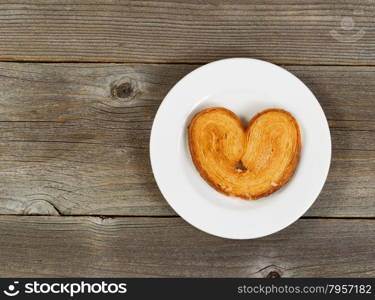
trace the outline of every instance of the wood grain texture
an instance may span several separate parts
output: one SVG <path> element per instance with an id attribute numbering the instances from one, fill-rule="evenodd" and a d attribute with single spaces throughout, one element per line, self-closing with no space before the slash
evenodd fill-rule
<path id="1" fill-rule="evenodd" d="M 158 106 L 167 92 L 179 79 L 197 66 L 193 65 L 113 64 L 52 64 L 0 63 L 0 214 L 93 215 L 175 215 L 156 187 L 150 166 L 148 148 L 151 125 Z M 307 216 L 374 217 L 375 213 L 373 202 L 375 195 L 375 91 L 373 84 L 375 78 L 375 69 L 371 67 L 360 67 L 288 66 L 289 70 L 297 75 L 313 90 L 326 112 L 331 128 L 333 147 L 332 165 L 328 180 L 318 200 L 308 212 Z"/>
<path id="2" fill-rule="evenodd" d="M 121 62 L 204 62 L 227 57 L 251 57 L 269 60 L 276 63 L 293 64 L 375 64 L 375 8 L 373 0 L 339 0 L 333 1 L 303 0 L 299 1 L 287 0 L 255 1 L 249 0 L 235 1 L 224 0 L 154 1 L 139 1 L 73 0 L 61 2 L 57 0 L 49 1 L 44 0 L 28 1 L 13 0 L 0 2 L 0 60 L 70 61 Z"/>
<path id="3" fill-rule="evenodd" d="M 104 277 L 108 276 L 121 277 L 211 277 L 264 277 L 274 270 L 284 277 L 375 277 L 375 241 L 368 238 L 375 235 L 375 220 L 300 220 L 285 230 L 270 236 L 255 240 L 231 240 L 214 237 L 197 230 L 179 218 L 124 218 L 104 219 L 96 217 L 27 217 L 1 216 L 0 221 L 0 230 L 2 234 L 0 241 L 0 262 L 2 267 L 0 273 L 1 277 L 58 277 L 62 276 L 77 277 Z"/>

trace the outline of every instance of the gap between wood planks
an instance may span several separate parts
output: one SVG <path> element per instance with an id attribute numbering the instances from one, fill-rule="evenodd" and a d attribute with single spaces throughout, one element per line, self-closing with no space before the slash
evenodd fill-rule
<path id="1" fill-rule="evenodd" d="M 178 62 L 174 61 L 147 61 L 143 62 L 135 61 L 121 61 L 91 60 L 86 61 L 80 60 L 21 60 L 14 60 L 4 59 L 4 60 L 0 58 L 0 63 L 4 62 L 9 63 L 27 63 L 50 64 L 107 64 L 122 65 L 126 64 L 141 65 L 155 65 L 153 64 L 162 65 L 202 65 L 210 63 L 216 61 L 221 60 L 230 59 L 232 58 L 219 58 L 214 60 L 208 61 L 182 61 Z M 279 66 L 293 66 L 304 67 L 302 66 L 331 67 L 375 67 L 375 63 L 361 63 L 346 64 L 309 63 L 303 63 L 303 64 L 284 62 L 279 62 L 267 61 Z M 263 60 L 251 57 L 242 57 L 252 59 Z"/>
<path id="2" fill-rule="evenodd" d="M 133 218 L 148 218 L 155 219 L 159 218 L 168 219 L 181 219 L 181 217 L 177 215 L 101 215 L 79 214 L 72 215 L 64 214 L 55 215 L 41 214 L 24 214 L 26 215 L 18 214 L 0 214 L 0 218 L 3 217 L 51 217 L 62 218 L 66 217 L 71 218 L 69 217 L 77 218 L 82 217 L 106 219 L 110 219 Z M 312 220 L 316 220 L 314 219 L 321 220 L 375 220 L 375 217 L 343 217 L 339 216 L 335 217 L 315 216 L 303 216 L 298 219 Z"/>

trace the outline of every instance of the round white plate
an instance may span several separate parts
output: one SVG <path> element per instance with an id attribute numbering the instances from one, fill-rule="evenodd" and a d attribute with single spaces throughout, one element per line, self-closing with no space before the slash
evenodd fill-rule
<path id="1" fill-rule="evenodd" d="M 151 164 L 156 181 L 163 195 L 173 209 L 184 219 L 197 228 L 210 234 L 226 238 L 241 239 L 257 238 L 271 234 L 285 228 L 303 215 L 319 195 L 328 174 L 331 156 L 331 141 L 329 128 L 324 112 L 312 92 L 296 77 L 284 69 L 270 63 L 254 59 L 234 58 L 217 61 L 203 66 L 188 74 L 173 87 L 163 101 L 155 117 L 151 133 L 150 148 Z M 257 113 L 269 108 L 282 108 L 292 113 L 299 123 L 302 133 L 302 147 L 301 158 L 295 174 L 289 183 L 278 191 L 267 197 L 249 201 L 224 195 L 211 188 L 200 176 L 192 162 L 187 142 L 187 127 L 191 119 L 196 113 L 205 108 L 218 106 L 230 109 L 246 123 Z"/>

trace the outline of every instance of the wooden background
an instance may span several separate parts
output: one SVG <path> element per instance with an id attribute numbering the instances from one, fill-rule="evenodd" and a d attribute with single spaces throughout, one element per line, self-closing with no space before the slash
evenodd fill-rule
<path id="1" fill-rule="evenodd" d="M 25 276 L 29 277 L 64 276 L 231 277 L 371 277 L 375 274 L 375 1 L 340 0 L 330 1 L 223 1 L 115 1 L 83 0 L 56 1 L 14 1 L 0 1 L 0 276 Z M 332 164 L 327 182 L 319 198 L 305 216 L 285 230 L 262 239 L 238 241 L 222 239 L 202 233 L 179 218 L 162 197 L 155 183 L 150 166 L 148 148 L 151 125 L 158 106 L 170 88 L 183 76 L 203 63 L 227 57 L 250 57 L 264 59 L 283 66 L 302 79 L 318 98 L 329 120 L 333 146 Z"/>

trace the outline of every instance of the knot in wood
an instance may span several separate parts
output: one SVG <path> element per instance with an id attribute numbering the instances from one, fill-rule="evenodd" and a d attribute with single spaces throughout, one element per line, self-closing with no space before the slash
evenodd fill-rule
<path id="1" fill-rule="evenodd" d="M 129 82 L 122 82 L 124 83 L 116 84 L 112 85 L 111 93 L 113 97 L 124 99 L 129 99 L 133 98 L 135 93 L 133 85 Z"/>
<path id="2" fill-rule="evenodd" d="M 274 271 L 272 271 L 265 277 L 268 278 L 280 278 L 281 276 L 278 272 Z"/>

